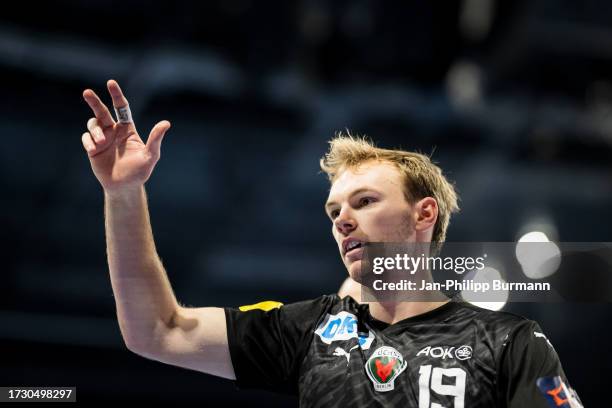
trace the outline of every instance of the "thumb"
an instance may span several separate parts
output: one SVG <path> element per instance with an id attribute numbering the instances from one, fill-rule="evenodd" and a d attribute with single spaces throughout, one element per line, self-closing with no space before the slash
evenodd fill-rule
<path id="1" fill-rule="evenodd" d="M 160 153 L 161 143 L 164 136 L 167 131 L 171 126 L 169 121 L 163 120 L 165 121 L 158 122 L 153 128 L 150 133 L 146 144 L 146 148 L 153 157 L 158 158 L 160 157 Z"/>

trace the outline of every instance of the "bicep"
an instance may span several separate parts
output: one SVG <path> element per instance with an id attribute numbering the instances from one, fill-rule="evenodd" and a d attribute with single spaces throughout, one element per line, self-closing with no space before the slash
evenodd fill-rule
<path id="1" fill-rule="evenodd" d="M 224 309 L 215 307 L 193 308 L 180 307 L 169 325 L 164 325 L 157 330 L 155 336 L 154 347 L 140 354 L 145 357 L 169 364 L 233 380 L 235 376 L 230 356 Z"/>

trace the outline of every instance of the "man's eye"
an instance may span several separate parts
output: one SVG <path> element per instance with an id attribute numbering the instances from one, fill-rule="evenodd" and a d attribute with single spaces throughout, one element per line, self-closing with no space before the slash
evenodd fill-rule
<path id="1" fill-rule="evenodd" d="M 370 204 L 374 201 L 372 198 L 368 197 L 364 197 L 359 200 L 359 206 L 361 207 L 366 206 Z"/>

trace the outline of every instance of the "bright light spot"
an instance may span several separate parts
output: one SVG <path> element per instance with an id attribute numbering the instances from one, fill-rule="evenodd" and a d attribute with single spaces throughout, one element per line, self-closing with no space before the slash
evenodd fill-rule
<path id="1" fill-rule="evenodd" d="M 553 219 L 547 214 L 537 214 L 532 216 L 520 229 L 518 236 L 521 237 L 518 241 L 526 240 L 530 242 L 541 242 L 554 241 L 558 240 L 558 232 Z M 545 237 L 541 236 L 545 234 Z"/>
<path id="2" fill-rule="evenodd" d="M 558 270 L 561 262 L 561 252 L 558 246 L 554 242 L 550 242 L 545 234 L 540 231 L 533 231 L 523 235 L 517 244 L 515 252 L 517 260 L 521 266 L 524 274 L 531 279 L 542 279 L 550 276 Z"/>
<path id="3" fill-rule="evenodd" d="M 498 311 L 502 309 L 506 304 L 506 302 L 486 302 L 472 301 L 474 302 L 469 302 L 473 305 L 481 308 L 490 310 L 494 311 Z"/>
<path id="4" fill-rule="evenodd" d="M 459 61 L 452 65 L 448 71 L 446 81 L 447 92 L 450 100 L 457 108 L 466 108 L 470 109 L 481 104 L 482 100 L 482 78 L 481 69 L 476 64 L 465 61 Z"/>
<path id="5" fill-rule="evenodd" d="M 459 17 L 459 25 L 464 35 L 471 40 L 478 41 L 483 40 L 489 34 L 493 20 L 493 17 L 495 5 L 492 0 L 465 0 Z"/>
<path id="6" fill-rule="evenodd" d="M 533 231 L 525 234 L 517 241 L 520 242 L 548 242 L 549 240 L 547 236 L 544 232 L 538 231 Z"/>
<path id="7" fill-rule="evenodd" d="M 509 296 L 509 292 L 505 290 L 492 291 L 493 283 L 496 280 L 503 281 L 501 274 L 497 269 L 490 267 L 485 267 L 480 271 L 476 271 L 471 279 L 475 285 L 484 283 L 488 283 L 490 288 L 488 291 L 482 292 L 466 289 L 461 292 L 462 297 L 468 302 L 476 306 L 495 311 L 501 310 L 507 303 Z"/>

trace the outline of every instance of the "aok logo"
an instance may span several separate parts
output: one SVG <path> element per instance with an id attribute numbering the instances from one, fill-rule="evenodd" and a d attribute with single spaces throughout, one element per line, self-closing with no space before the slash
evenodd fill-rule
<path id="1" fill-rule="evenodd" d="M 417 354 L 417 356 L 423 356 L 442 359 L 451 359 L 466 360 L 472 357 L 472 348 L 466 345 L 463 345 L 457 348 L 453 347 L 434 347 L 428 346 L 420 350 Z"/>
<path id="2" fill-rule="evenodd" d="M 334 341 L 348 340 L 352 338 L 357 338 L 360 346 L 363 349 L 368 349 L 373 341 L 374 336 L 371 332 L 365 333 L 358 333 L 357 326 L 357 320 L 356 316 L 345 311 L 342 311 L 335 315 L 328 314 L 315 331 L 315 332 L 325 344 L 330 344 Z"/>

